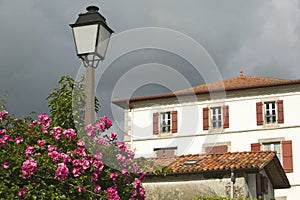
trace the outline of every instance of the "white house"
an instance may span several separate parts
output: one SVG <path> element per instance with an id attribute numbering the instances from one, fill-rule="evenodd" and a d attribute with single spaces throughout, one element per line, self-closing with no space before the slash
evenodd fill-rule
<path id="1" fill-rule="evenodd" d="M 138 156 L 149 157 L 164 157 L 185 155 L 190 154 L 226 152 L 258 151 L 275 150 L 291 185 L 290 189 L 275 190 L 275 196 L 280 200 L 286 199 L 291 200 L 300 198 L 300 159 L 295 152 L 300 152 L 300 148 L 298 144 L 300 140 L 300 106 L 300 80 L 288 80 L 273 78 L 245 76 L 241 72 L 239 76 L 223 81 L 201 85 L 172 93 L 127 99 L 114 100 L 113 103 L 125 109 L 125 141 L 130 149 L 135 149 Z"/>

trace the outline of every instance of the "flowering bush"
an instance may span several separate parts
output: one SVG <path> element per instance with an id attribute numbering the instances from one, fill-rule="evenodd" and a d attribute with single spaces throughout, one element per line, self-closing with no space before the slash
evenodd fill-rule
<path id="1" fill-rule="evenodd" d="M 0 196 L 9 199 L 19 198 L 28 199 L 112 199 L 145 199 L 145 191 L 141 184 L 144 175 L 141 171 L 139 166 L 134 160 L 134 153 L 126 148 L 125 143 L 117 141 L 117 134 L 113 132 L 109 134 L 105 133 L 112 125 L 111 119 L 102 116 L 94 125 L 88 125 L 84 136 L 79 137 L 74 129 L 64 129 L 60 127 L 55 127 L 51 128 L 51 119 L 45 114 L 39 115 L 39 120 L 32 120 L 30 116 L 23 119 L 12 118 L 7 111 L 1 110 L 0 116 Z"/>

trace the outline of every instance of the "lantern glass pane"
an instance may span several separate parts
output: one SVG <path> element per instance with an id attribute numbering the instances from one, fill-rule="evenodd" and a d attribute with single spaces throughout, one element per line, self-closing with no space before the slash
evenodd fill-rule
<path id="1" fill-rule="evenodd" d="M 97 48 L 97 52 L 100 56 L 103 60 L 104 59 L 108 45 L 110 36 L 111 34 L 104 26 L 100 25 L 99 35 Z"/>
<path id="2" fill-rule="evenodd" d="M 98 26 L 97 24 L 95 25 L 91 25 L 74 27 L 73 30 L 74 37 L 76 45 L 77 53 L 77 54 L 81 55 L 82 54 L 92 53 L 95 52 L 96 43 L 97 37 L 97 30 Z"/>

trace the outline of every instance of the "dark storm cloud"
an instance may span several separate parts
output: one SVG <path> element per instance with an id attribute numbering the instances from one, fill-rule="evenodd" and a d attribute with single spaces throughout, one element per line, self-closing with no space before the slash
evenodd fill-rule
<path id="1" fill-rule="evenodd" d="M 85 11 L 85 6 L 93 4 L 99 5 L 101 13 L 106 17 L 109 25 L 115 30 L 116 34 L 133 28 L 146 27 L 156 27 L 169 28 L 183 33 L 193 38 L 205 48 L 217 64 L 223 78 L 229 78 L 238 75 L 240 69 L 243 69 L 246 75 L 260 75 L 284 78 L 300 78 L 298 66 L 300 62 L 300 43 L 299 39 L 300 31 L 300 13 L 298 0 L 253 0 L 249 1 L 233 0 L 220 1 L 214 0 L 191 0 L 187 1 L 171 0 L 155 0 L 149 1 L 143 0 L 101 1 L 63 0 L 41 1 L 25 0 L 21 1 L 13 0 L 0 0 L 0 95 L 6 88 L 9 94 L 8 107 L 10 111 L 20 116 L 33 111 L 48 112 L 45 98 L 57 85 L 59 78 L 64 75 L 70 75 L 74 77 L 81 63 L 75 55 L 74 45 L 69 24 L 74 22 L 78 14 Z M 119 76 L 122 71 L 118 71 L 122 66 L 131 66 L 134 62 L 147 63 L 152 55 L 154 60 L 176 66 L 172 57 L 165 55 L 161 57 L 155 52 L 144 59 L 139 52 L 135 58 L 124 58 L 107 76 Z M 109 114 L 111 89 L 115 82 L 108 78 L 99 93 L 102 104 L 102 114 Z M 195 77 L 190 76 L 194 85 L 203 82 Z M 147 86 L 144 94 L 151 93 L 151 89 Z M 182 67 L 188 69 L 188 65 L 182 61 Z M 143 94 L 139 89 L 138 94 Z"/>

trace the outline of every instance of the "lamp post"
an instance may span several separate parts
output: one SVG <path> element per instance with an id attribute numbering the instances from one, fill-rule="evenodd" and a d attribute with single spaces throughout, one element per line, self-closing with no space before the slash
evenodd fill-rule
<path id="1" fill-rule="evenodd" d="M 114 32 L 106 23 L 106 19 L 98 12 L 99 8 L 96 6 L 90 6 L 86 8 L 87 12 L 80 14 L 75 23 L 70 25 L 72 28 L 73 35 L 75 43 L 77 55 L 81 60 L 82 58 L 83 63 L 86 68 L 86 75 L 85 92 L 86 96 L 85 107 L 85 125 L 94 123 L 95 119 L 95 69 L 98 65 L 105 57 L 106 52 L 111 34 Z"/>

